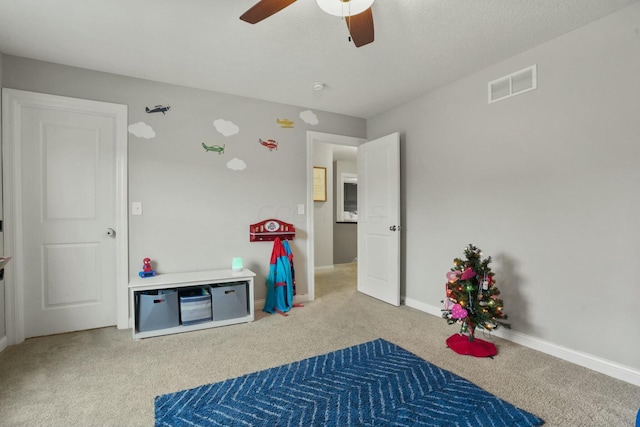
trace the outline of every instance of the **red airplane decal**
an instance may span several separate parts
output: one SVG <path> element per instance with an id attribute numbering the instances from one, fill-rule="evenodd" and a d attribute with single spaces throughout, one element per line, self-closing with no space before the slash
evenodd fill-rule
<path id="1" fill-rule="evenodd" d="M 274 149 L 276 149 L 277 151 L 278 142 L 272 139 L 266 140 L 259 139 L 259 143 L 262 145 L 266 147 L 271 151 Z"/>

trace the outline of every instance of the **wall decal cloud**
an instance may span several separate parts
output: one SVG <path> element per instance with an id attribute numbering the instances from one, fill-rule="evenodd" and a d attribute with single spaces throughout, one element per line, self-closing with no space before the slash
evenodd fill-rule
<path id="1" fill-rule="evenodd" d="M 228 162 L 227 163 L 227 167 L 232 170 L 236 171 L 240 171 L 246 169 L 247 165 L 244 161 L 236 157 Z"/>
<path id="2" fill-rule="evenodd" d="M 232 122 L 222 119 L 216 119 L 213 123 L 217 131 L 226 137 L 239 133 L 239 127 Z"/>
<path id="3" fill-rule="evenodd" d="M 128 131 L 137 137 L 142 138 L 148 139 L 153 138 L 156 136 L 155 132 L 152 127 L 143 122 L 138 122 L 128 126 Z"/>
<path id="4" fill-rule="evenodd" d="M 299 116 L 305 122 L 309 124 L 316 125 L 319 123 L 318 117 L 311 110 L 307 110 L 302 112 L 301 112 Z"/>

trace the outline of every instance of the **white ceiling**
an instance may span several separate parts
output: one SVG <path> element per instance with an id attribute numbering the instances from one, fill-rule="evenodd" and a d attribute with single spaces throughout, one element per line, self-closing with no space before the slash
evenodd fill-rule
<path id="1" fill-rule="evenodd" d="M 322 12 L 314 0 L 301 0 L 254 26 L 237 19 L 258 0 L 0 0 L 0 52 L 90 69 L 244 96 L 366 118 L 395 107 L 433 89 L 458 79 L 544 42 L 640 0 L 376 0 L 373 6 L 376 41 L 359 49 L 347 41 L 346 25 L 341 19 Z M 325 90 L 316 93 L 311 84 L 319 80 L 327 83 Z"/>

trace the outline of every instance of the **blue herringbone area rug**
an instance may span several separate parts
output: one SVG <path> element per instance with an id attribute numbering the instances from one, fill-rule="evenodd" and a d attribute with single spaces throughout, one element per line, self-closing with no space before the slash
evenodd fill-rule
<path id="1" fill-rule="evenodd" d="M 543 424 L 542 420 L 500 399 L 461 377 L 433 365 L 394 344 L 380 339 L 290 364 L 191 389 L 155 397 L 155 426 L 291 426 L 426 426 L 513 427 L 536 426 Z"/>

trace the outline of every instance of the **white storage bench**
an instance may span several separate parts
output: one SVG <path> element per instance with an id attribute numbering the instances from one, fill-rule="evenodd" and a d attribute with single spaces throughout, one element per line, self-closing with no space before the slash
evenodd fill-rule
<path id="1" fill-rule="evenodd" d="M 249 322 L 254 321 L 254 281 L 255 273 L 250 270 L 234 271 L 228 269 L 181 273 L 158 274 L 147 278 L 134 277 L 129 284 L 129 294 L 132 319 L 133 338 L 136 339 Z M 178 297 L 185 292 L 192 289 L 201 290 L 202 297 Z M 181 308 L 190 310 L 183 313 L 184 321 L 180 321 Z M 195 306 L 188 306 L 191 302 Z"/>

